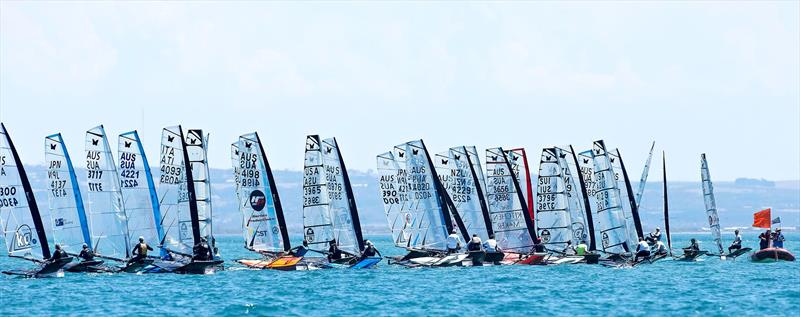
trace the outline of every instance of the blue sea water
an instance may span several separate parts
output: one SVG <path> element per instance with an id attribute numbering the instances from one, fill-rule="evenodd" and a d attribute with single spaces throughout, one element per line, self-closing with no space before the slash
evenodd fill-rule
<path id="1" fill-rule="evenodd" d="M 529 315 L 686 315 L 720 316 L 739 315 L 793 315 L 800 311 L 800 262 L 784 262 L 765 264 L 752 263 L 746 255 L 734 261 L 723 261 L 711 257 L 692 263 L 663 260 L 654 264 L 622 269 L 591 265 L 466 267 L 409 269 L 381 263 L 379 268 L 368 270 L 324 270 L 287 272 L 245 269 L 234 263 L 233 259 L 253 257 L 243 248 L 239 237 L 222 237 L 217 240 L 228 265 L 226 270 L 213 275 L 137 274 L 67 274 L 62 278 L 29 279 L 6 276 L 0 277 L 0 316 L 85 315 L 141 316 L 146 315 L 186 316 L 293 315 L 421 315 L 470 316 L 487 314 L 500 316 Z M 688 244 L 688 238 L 699 237 L 703 250 L 712 248 L 709 234 L 679 234 L 673 236 L 676 248 Z M 391 247 L 391 238 L 387 236 L 369 236 L 385 255 L 402 254 L 402 250 Z M 29 267 L 31 263 L 2 256 L 0 270 Z M 800 255 L 800 234 L 787 234 L 787 247 L 796 255 Z M 745 244 L 757 248 L 755 234 L 747 233 Z"/>

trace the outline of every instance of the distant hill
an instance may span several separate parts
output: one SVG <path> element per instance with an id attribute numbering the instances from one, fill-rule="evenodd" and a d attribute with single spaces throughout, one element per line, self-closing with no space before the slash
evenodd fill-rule
<path id="1" fill-rule="evenodd" d="M 774 216 L 781 216 L 784 227 L 800 227 L 800 180 L 792 181 L 773 182 L 764 180 L 739 179 L 734 182 L 714 182 L 718 209 L 723 227 L 749 227 L 752 222 L 752 213 L 766 207 L 773 207 Z M 669 188 L 671 225 L 674 231 L 697 231 L 707 226 L 701 186 L 699 182 L 669 182 Z M 241 216 L 238 210 L 231 169 L 212 169 L 210 175 L 212 185 L 215 231 L 219 233 L 239 233 L 241 222 Z M 359 209 L 362 224 L 368 232 L 388 232 L 388 226 L 384 214 L 383 207 L 379 199 L 377 176 L 372 171 L 367 172 L 352 170 L 350 176 Z M 282 203 L 285 209 L 287 223 L 292 233 L 301 233 L 302 221 L 302 171 L 278 170 L 274 172 Z M 642 219 L 645 230 L 650 230 L 656 226 L 663 226 L 663 214 L 662 185 L 658 183 L 648 183 L 642 201 Z M 28 166 L 26 168 L 36 193 L 37 201 L 47 218 L 47 175 L 45 166 Z M 80 183 L 85 184 L 85 171 L 78 171 Z M 158 173 L 158 168 L 153 168 L 153 173 Z"/>

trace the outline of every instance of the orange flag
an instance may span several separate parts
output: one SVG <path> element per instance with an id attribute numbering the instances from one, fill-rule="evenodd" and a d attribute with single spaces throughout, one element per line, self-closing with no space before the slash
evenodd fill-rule
<path id="1" fill-rule="evenodd" d="M 754 215 L 754 221 L 752 226 L 754 227 L 763 228 L 770 228 L 771 226 L 771 208 L 767 208 L 767 209 L 757 212 Z"/>

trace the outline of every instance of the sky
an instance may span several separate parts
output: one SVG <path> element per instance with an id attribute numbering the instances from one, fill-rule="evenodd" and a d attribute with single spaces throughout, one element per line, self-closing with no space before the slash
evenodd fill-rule
<path id="1" fill-rule="evenodd" d="M 273 169 L 302 170 L 305 135 L 336 136 L 349 169 L 375 169 L 375 156 L 402 142 L 422 138 L 432 153 L 454 146 L 475 145 L 481 150 L 495 146 L 527 148 L 534 168 L 542 147 L 571 144 L 578 149 L 589 149 L 593 140 L 604 139 L 609 147 L 619 147 L 628 168 L 639 174 L 653 140 L 657 151 L 666 151 L 670 180 L 699 181 L 700 152 L 708 155 L 712 178 L 721 181 L 744 177 L 789 180 L 800 179 L 800 2 L 505 2 L 501 3 L 421 2 L 26 2 L 0 1 L 0 115 L 26 164 L 44 164 L 44 136 L 60 131 L 74 157 L 83 151 L 84 131 L 103 123 L 115 149 L 117 134 L 137 128 L 153 165 L 157 164 L 161 128 L 175 124 L 210 132 L 209 165 L 220 168 L 230 168 L 229 146 L 241 134 L 258 131 Z"/>

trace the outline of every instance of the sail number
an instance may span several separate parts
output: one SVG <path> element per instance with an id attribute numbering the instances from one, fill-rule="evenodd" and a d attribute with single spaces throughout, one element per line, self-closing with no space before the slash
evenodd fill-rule
<path id="1" fill-rule="evenodd" d="M 15 196 L 17 191 L 16 187 L 10 186 L 12 187 L 0 187 L 0 207 L 16 207 L 19 203 Z"/>

